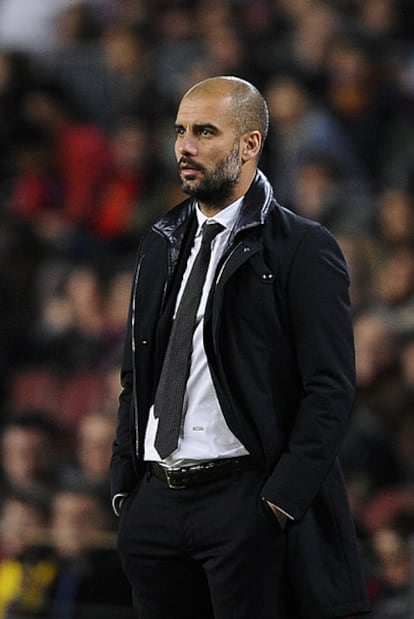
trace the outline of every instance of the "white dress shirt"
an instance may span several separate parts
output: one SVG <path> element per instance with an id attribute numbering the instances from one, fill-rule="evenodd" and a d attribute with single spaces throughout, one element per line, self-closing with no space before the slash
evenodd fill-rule
<path id="1" fill-rule="evenodd" d="M 158 422 L 154 415 L 154 406 L 151 407 L 145 438 L 144 459 L 148 461 L 156 461 L 169 467 L 180 467 L 218 458 L 236 457 L 249 454 L 245 448 L 229 429 L 222 413 L 214 387 L 208 365 L 203 338 L 204 313 L 209 292 L 214 282 L 216 269 L 238 215 L 243 198 L 241 198 L 209 219 L 197 208 L 196 213 L 198 222 L 198 226 L 193 245 L 186 267 L 177 297 L 175 311 L 178 306 L 197 254 L 200 249 L 202 236 L 201 229 L 206 220 L 219 223 L 225 228 L 212 241 L 211 257 L 196 317 L 196 324 L 193 337 L 190 371 L 184 399 L 183 414 L 177 449 L 165 459 L 161 459 L 154 445 Z"/>

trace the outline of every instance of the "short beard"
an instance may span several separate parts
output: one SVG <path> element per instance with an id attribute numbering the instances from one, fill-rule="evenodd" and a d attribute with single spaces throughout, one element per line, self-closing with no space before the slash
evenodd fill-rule
<path id="1" fill-rule="evenodd" d="M 229 155 L 225 158 L 219 161 L 211 172 L 199 166 L 194 166 L 204 173 L 204 179 L 197 186 L 193 186 L 187 181 L 181 181 L 181 187 L 183 192 L 195 198 L 208 207 L 215 208 L 221 208 L 227 205 L 239 182 L 241 167 L 239 159 L 239 145 L 236 141 Z M 190 158 L 183 156 L 179 162 L 193 163 Z"/>

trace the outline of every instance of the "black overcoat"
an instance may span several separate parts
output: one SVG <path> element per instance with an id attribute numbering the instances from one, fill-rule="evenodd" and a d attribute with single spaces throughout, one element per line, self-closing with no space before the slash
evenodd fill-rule
<path id="1" fill-rule="evenodd" d="M 238 220 L 230 236 L 227 249 L 219 265 L 207 305 L 204 323 L 204 341 L 212 377 L 227 424 L 268 476 L 262 491 L 262 496 L 294 516 L 287 528 L 287 571 L 298 618 L 311 619 L 341 617 L 367 611 L 369 607 L 354 528 L 338 459 L 338 455 L 347 427 L 354 397 L 354 349 L 348 290 L 349 281 L 344 259 L 333 236 L 322 226 L 298 216 L 277 204 L 267 178 L 260 171 L 244 199 Z M 141 243 L 134 280 L 123 365 L 118 426 L 111 466 L 113 494 L 131 492 L 144 471 L 142 456 L 145 428 L 169 333 L 174 298 L 181 279 L 185 255 L 189 250 L 195 223 L 195 200 L 188 199 L 170 211 L 152 227 Z"/>

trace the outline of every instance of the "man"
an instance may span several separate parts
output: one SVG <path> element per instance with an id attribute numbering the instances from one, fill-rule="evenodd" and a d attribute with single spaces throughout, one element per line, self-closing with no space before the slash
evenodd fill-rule
<path id="1" fill-rule="evenodd" d="M 0 485 L 0 495 L 7 494 L 11 491 L 26 492 L 38 494 L 46 498 L 52 495 L 59 482 L 60 473 L 57 464 L 59 431 L 52 418 L 43 410 L 25 410 L 7 419 L 2 427 L 0 439 L 0 462 L 1 466 Z"/>
<path id="2" fill-rule="evenodd" d="M 254 86 L 235 77 L 215 77 L 195 85 L 183 97 L 177 114 L 175 151 L 183 191 L 191 197 L 159 219 L 142 241 L 137 263 L 123 367 L 118 427 L 111 464 L 114 507 L 120 514 L 119 549 L 140 619 L 303 619 L 342 617 L 369 609 L 353 528 L 337 458 L 353 401 L 354 368 L 352 331 L 347 290 L 348 278 L 342 255 L 330 234 L 318 224 L 301 219 L 278 205 L 268 182 L 257 166 L 268 124 L 267 105 Z M 197 290 L 198 279 L 203 279 L 202 291 Z"/>

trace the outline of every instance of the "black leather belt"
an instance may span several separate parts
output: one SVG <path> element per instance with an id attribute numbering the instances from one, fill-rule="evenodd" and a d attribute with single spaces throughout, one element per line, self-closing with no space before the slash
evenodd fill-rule
<path id="1" fill-rule="evenodd" d="M 203 484 L 227 477 L 235 472 L 251 468 L 252 464 L 250 456 L 241 456 L 243 457 L 212 460 L 195 465 L 179 468 L 167 468 L 155 462 L 148 462 L 149 472 L 156 477 L 166 482 L 171 489 L 183 489 Z"/>

